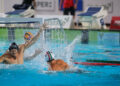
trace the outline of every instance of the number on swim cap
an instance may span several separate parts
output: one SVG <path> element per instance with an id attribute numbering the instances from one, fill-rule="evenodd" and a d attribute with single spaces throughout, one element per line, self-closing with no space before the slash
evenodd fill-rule
<path id="1" fill-rule="evenodd" d="M 24 39 L 27 40 L 31 40 L 33 38 L 33 34 L 30 32 L 26 32 L 24 36 Z"/>

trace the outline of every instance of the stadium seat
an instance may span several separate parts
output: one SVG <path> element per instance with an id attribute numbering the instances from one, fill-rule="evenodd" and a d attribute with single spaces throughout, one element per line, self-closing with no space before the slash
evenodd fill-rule
<path id="1" fill-rule="evenodd" d="M 8 16 L 9 17 L 24 17 L 26 18 L 33 17 L 35 14 L 34 8 L 33 10 L 31 6 L 27 9 L 21 9 L 10 12 L 6 13 Z"/>
<path id="2" fill-rule="evenodd" d="M 4 13 L 0 13 L 0 17 L 6 17 L 8 16 Z"/>
<path id="3" fill-rule="evenodd" d="M 110 30 L 120 30 L 120 16 L 113 16 L 111 22 L 110 26 Z"/>
<path id="4" fill-rule="evenodd" d="M 85 10 L 86 11 L 80 14 L 78 14 L 78 18 L 79 16 L 78 20 L 79 18 L 78 22 L 81 22 L 83 27 L 86 27 L 86 29 L 97 29 L 106 28 L 106 25 L 104 23 L 104 19 L 103 21 L 104 17 L 108 16 L 107 15 L 107 10 L 103 7 L 105 6 L 90 6 Z"/>

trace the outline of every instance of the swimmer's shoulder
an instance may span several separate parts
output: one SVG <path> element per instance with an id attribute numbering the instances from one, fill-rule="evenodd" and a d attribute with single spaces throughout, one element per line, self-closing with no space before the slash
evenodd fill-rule
<path id="1" fill-rule="evenodd" d="M 61 59 L 57 59 L 55 60 L 54 60 L 50 63 L 55 64 L 68 64 Z"/>
<path id="2" fill-rule="evenodd" d="M 2 56 L 10 55 L 9 54 L 9 50 L 7 50 Z"/>
<path id="3" fill-rule="evenodd" d="M 8 50 L 1 56 L 0 57 L 1 58 L 4 60 L 6 60 L 9 56 L 10 58 L 10 54 Z"/>
<path id="4" fill-rule="evenodd" d="M 66 63 L 61 59 L 57 59 L 56 62 L 59 63 Z"/>
<path id="5" fill-rule="evenodd" d="M 25 46 L 25 44 L 21 44 L 17 46 L 19 46 L 19 48 L 20 48 L 24 46 Z"/>
<path id="6" fill-rule="evenodd" d="M 56 64 L 56 60 L 52 60 L 51 63 L 52 64 Z"/>
<path id="7" fill-rule="evenodd" d="M 22 51 L 25 47 L 25 44 L 20 44 L 19 46 L 18 44 L 20 51 L 22 48 Z"/>
<path id="8" fill-rule="evenodd" d="M 56 63 L 59 64 L 64 65 L 68 65 L 64 60 L 60 59 L 56 60 Z"/>

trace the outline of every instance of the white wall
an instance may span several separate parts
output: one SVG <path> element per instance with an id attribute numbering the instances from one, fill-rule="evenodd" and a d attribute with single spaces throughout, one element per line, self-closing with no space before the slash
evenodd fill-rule
<path id="1" fill-rule="evenodd" d="M 14 11 L 13 10 L 12 6 L 15 4 L 19 4 L 22 3 L 22 0 L 4 0 L 4 11 L 5 13 L 10 11 Z"/>
<path id="2" fill-rule="evenodd" d="M 105 19 L 105 22 L 108 23 L 110 23 L 112 15 L 113 16 L 120 16 L 120 0 L 83 0 L 83 10 L 89 5 L 94 5 L 92 6 L 97 5 L 104 5 L 109 3 L 113 3 L 113 7 L 111 7 L 110 9 L 111 13 L 110 11 L 108 15 Z M 62 11 L 61 13 L 58 9 L 58 0 L 53 0 L 55 4 L 54 6 L 55 6 L 53 11 L 45 10 L 47 11 L 41 10 L 38 11 L 38 9 L 36 13 L 42 15 L 47 15 L 45 14 L 50 15 L 62 15 Z M 15 4 L 20 3 L 23 1 L 21 0 L 4 0 L 4 12 L 8 12 L 13 10 L 12 6 Z M 44 0 L 35 0 L 38 1 L 46 1 Z M 77 12 L 76 15 L 80 13 L 82 12 Z M 1 8 L 1 4 L 0 7 L 0 12 L 2 9 Z M 1 2 L 3 0 L 0 0 L 0 4 Z M 112 9 L 113 8 L 113 11 Z"/>
<path id="3" fill-rule="evenodd" d="M 4 0 L 0 0 L 0 13 L 4 12 Z"/>

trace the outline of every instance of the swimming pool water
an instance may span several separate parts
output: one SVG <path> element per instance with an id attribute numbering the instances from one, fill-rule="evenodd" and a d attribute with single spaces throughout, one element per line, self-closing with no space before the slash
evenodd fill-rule
<path id="1" fill-rule="evenodd" d="M 25 61 L 23 65 L 12 65 L 0 64 L 0 86 L 120 86 L 120 67 L 118 66 L 92 66 L 78 65 L 76 64 L 74 69 L 68 70 L 69 71 L 59 72 L 47 71 L 47 69 L 46 62 L 40 63 L 42 61 L 39 61 L 41 57 L 38 57 L 34 59 L 34 60 L 26 62 Z M 77 43 L 73 51 L 73 60 L 79 62 L 83 62 L 87 59 L 95 59 L 114 60 L 120 60 L 120 56 L 119 51 L 120 53 L 120 47 L 118 46 L 108 46 L 96 44 L 83 44 Z M 105 52 L 108 51 L 110 52 Z"/>

